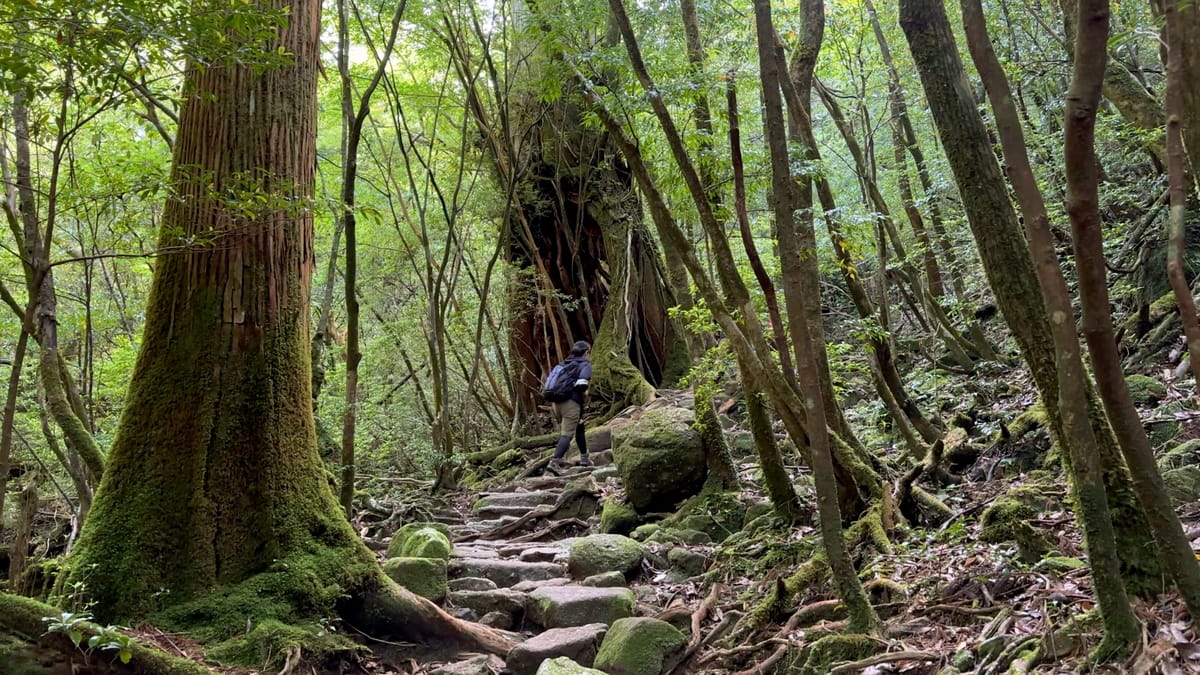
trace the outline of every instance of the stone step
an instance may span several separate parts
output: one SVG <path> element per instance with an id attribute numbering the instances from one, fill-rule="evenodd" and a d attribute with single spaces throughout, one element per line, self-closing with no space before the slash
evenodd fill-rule
<path id="1" fill-rule="evenodd" d="M 632 617 L 636 608 L 636 595 L 627 588 L 569 586 L 542 587 L 530 593 L 526 611 L 527 619 L 546 629 L 580 626 L 596 623 L 610 624 L 618 619 Z"/>
<path id="2" fill-rule="evenodd" d="M 482 558 L 454 558 L 449 561 L 448 572 L 450 578 L 477 577 L 489 579 L 502 588 L 511 587 L 523 581 L 539 581 L 563 577 L 567 575 L 566 567 L 555 563 L 537 562 L 524 562 L 513 560 Z"/>

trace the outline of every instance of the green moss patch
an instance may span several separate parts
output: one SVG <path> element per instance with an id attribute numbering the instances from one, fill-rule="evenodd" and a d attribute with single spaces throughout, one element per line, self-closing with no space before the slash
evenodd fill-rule
<path id="1" fill-rule="evenodd" d="M 788 672 L 798 675 L 826 675 L 837 663 L 861 660 L 880 652 L 883 648 L 878 641 L 868 636 L 859 634 L 849 634 L 847 635 L 830 635 L 819 639 L 800 651 L 795 657 Z"/>
<path id="2" fill-rule="evenodd" d="M 452 547 L 450 541 L 451 532 L 446 524 L 434 522 L 418 522 L 404 525 L 394 533 L 387 549 L 387 558 L 410 557 L 439 557 L 448 560 Z"/>
<path id="3" fill-rule="evenodd" d="M 360 645 L 345 636 L 329 631 L 319 624 L 306 626 L 290 625 L 272 619 L 256 625 L 248 632 L 213 646 L 208 652 L 211 657 L 221 662 L 261 668 L 281 668 L 290 660 L 300 658 L 309 663 L 324 664 L 363 649 Z"/>
<path id="4" fill-rule="evenodd" d="M 435 602 L 441 602 L 447 595 L 448 581 L 446 560 L 441 558 L 412 557 L 390 558 L 383 566 L 384 573 L 403 587 L 420 596 Z"/>
<path id="5" fill-rule="evenodd" d="M 623 535 L 627 535 L 637 527 L 640 519 L 632 507 L 623 501 L 614 497 L 609 497 L 603 500 L 599 529 L 600 533 L 607 533 Z"/>
<path id="6" fill-rule="evenodd" d="M 1131 397 L 1136 404 L 1145 406 L 1154 404 L 1164 399 L 1168 393 L 1166 387 L 1158 379 L 1148 376 L 1134 373 L 1126 378 L 1126 383 Z"/>
<path id="7" fill-rule="evenodd" d="M 669 671 L 674 665 L 686 641 L 684 634 L 668 623 L 654 618 L 629 618 L 616 621 L 610 627 L 598 652 L 594 663 L 595 667 L 605 672 L 632 675 L 658 675 Z"/>

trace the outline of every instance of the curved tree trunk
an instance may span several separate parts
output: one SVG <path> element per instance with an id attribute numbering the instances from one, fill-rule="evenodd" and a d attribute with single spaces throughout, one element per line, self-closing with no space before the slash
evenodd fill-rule
<path id="1" fill-rule="evenodd" d="M 1053 438 L 1063 447 L 1076 441 L 1064 429 L 1058 401 L 1058 380 L 1053 339 L 1036 274 L 1000 168 L 973 99 L 941 0 L 903 0 L 900 5 L 901 21 L 924 87 L 938 132 L 963 199 L 964 208 L 984 266 L 989 285 L 1031 371 L 1046 410 Z M 1154 590 L 1159 583 L 1161 566 L 1150 537 L 1145 515 L 1130 488 L 1129 475 L 1099 403 L 1089 393 L 1089 412 L 1100 452 L 1108 500 L 1112 508 L 1123 577 L 1130 590 Z"/>

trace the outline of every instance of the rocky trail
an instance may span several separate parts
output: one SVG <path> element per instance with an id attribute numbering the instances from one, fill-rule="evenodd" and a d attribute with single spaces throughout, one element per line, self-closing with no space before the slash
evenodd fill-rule
<path id="1" fill-rule="evenodd" d="M 712 547 L 701 543 L 673 546 L 665 557 L 642 543 L 618 534 L 590 534 L 588 520 L 599 513 L 601 495 L 614 493 L 620 483 L 610 450 L 592 454 L 594 467 L 572 466 L 559 474 L 522 478 L 481 493 L 465 514 L 441 512 L 429 523 L 407 525 L 394 535 L 385 569 L 401 584 L 441 603 L 453 615 L 517 633 L 527 638 L 505 658 L 480 654 L 458 654 L 453 661 L 424 665 L 420 671 L 445 675 L 487 675 L 498 673 L 520 675 L 613 672 L 666 673 L 679 663 L 689 640 L 683 630 L 691 623 L 692 609 L 682 609 L 663 581 L 682 582 L 705 571 Z M 417 555 L 390 557 L 390 553 L 429 553 L 439 548 L 429 530 L 445 535 L 452 543 L 443 567 Z"/>

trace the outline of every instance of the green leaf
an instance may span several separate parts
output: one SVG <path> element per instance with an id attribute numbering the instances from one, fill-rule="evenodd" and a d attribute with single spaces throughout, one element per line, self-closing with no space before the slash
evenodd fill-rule
<path id="1" fill-rule="evenodd" d="M 122 649 L 119 653 L 119 659 L 123 664 L 127 664 L 131 661 L 132 655 L 131 651 L 127 649 Z"/>
<path id="2" fill-rule="evenodd" d="M 68 632 L 68 635 L 75 647 L 79 647 L 83 636 L 82 632 L 73 630 Z"/>

